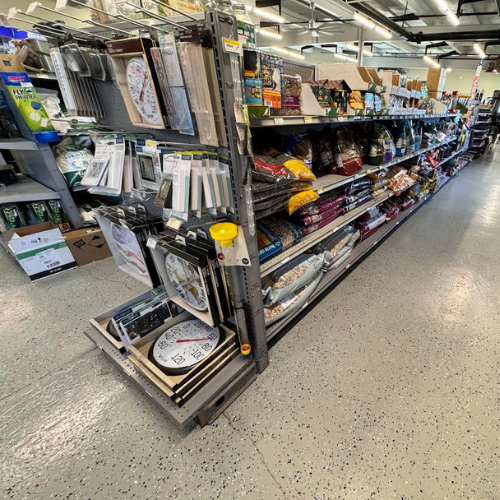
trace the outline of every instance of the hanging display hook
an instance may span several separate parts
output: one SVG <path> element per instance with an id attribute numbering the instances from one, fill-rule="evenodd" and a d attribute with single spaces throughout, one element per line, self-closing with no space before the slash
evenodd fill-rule
<path id="1" fill-rule="evenodd" d="M 29 19 L 33 18 L 43 22 L 53 22 L 44 18 L 31 14 L 29 15 L 24 13 L 19 9 L 12 7 L 9 11 L 7 15 L 7 19 L 16 19 L 22 21 L 15 16 L 21 15 Z M 61 28 L 61 32 L 63 30 L 68 32 L 73 31 L 89 37 L 95 36 L 102 39 L 107 40 L 107 38 L 99 35 L 92 35 L 82 30 L 75 28 L 70 27 L 66 25 L 58 24 Z M 28 24 L 34 25 L 35 23 L 28 22 Z M 52 28 L 52 30 L 57 31 Z"/>
<path id="2" fill-rule="evenodd" d="M 197 22 L 199 22 L 199 20 L 195 18 L 195 17 L 185 13 L 171 6 L 164 3 L 159 0 L 150 0 L 154 3 L 158 5 L 173 11 L 181 15 Z"/>
<path id="3" fill-rule="evenodd" d="M 50 12 L 54 13 L 59 14 L 64 17 L 78 21 L 98 26 L 102 26 L 107 27 L 98 23 L 94 23 L 93 21 L 87 20 L 82 20 L 76 17 L 44 6 L 42 3 L 35 1 L 30 4 L 25 14 L 32 15 L 37 8 Z M 108 37 L 100 36 L 99 37 L 107 40 L 112 39 Z M 128 32 L 123 32 L 126 33 L 128 36 Z M 123 30 L 118 30 L 121 32 Z M 84 32 L 84 30 L 80 30 Z"/>
<path id="4" fill-rule="evenodd" d="M 14 16 L 9 16 L 3 13 L 0 13 L 0 19 L 6 26 L 10 26 L 8 20 L 13 19 L 21 23 L 31 26 L 30 32 L 42 35 L 46 37 L 52 38 L 61 37 L 65 34 L 63 30 L 47 26 L 41 26 L 36 24 L 19 18 Z M 70 35 L 74 40 L 87 42 L 89 40 L 71 35 Z M 39 33 L 39 31 L 31 31 L 33 30 L 39 30 L 48 32 L 50 34 Z"/>
<path id="5" fill-rule="evenodd" d="M 123 4 L 124 3 L 135 8 L 139 12 L 141 12 L 154 19 L 159 20 L 165 23 L 182 30 L 191 32 L 192 30 L 178 23 L 169 20 L 163 16 L 147 11 L 146 9 L 140 8 L 128 1 L 124 1 Z M 155 29 L 159 29 L 157 28 L 155 27 Z"/>

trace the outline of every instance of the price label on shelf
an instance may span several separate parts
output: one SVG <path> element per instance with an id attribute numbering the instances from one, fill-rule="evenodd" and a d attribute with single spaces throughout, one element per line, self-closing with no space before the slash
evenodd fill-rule
<path id="1" fill-rule="evenodd" d="M 283 118 L 274 118 L 274 124 L 277 125 L 283 125 L 285 122 Z"/>
<path id="2" fill-rule="evenodd" d="M 223 44 L 223 48 L 226 53 L 232 53 L 240 55 L 242 54 L 242 50 L 241 43 L 238 41 L 227 38 L 223 38 L 222 40 Z"/>
<path id="3" fill-rule="evenodd" d="M 286 257 L 288 258 L 283 259 L 281 263 L 282 265 L 285 264 L 291 260 L 290 257 Z"/>
<path id="4" fill-rule="evenodd" d="M 332 229 L 332 233 L 334 233 L 340 228 L 338 226 Z"/>
<path id="5" fill-rule="evenodd" d="M 305 116 L 304 118 L 304 122 L 307 123 L 311 123 L 313 119 L 313 117 L 311 116 Z"/>
<path id="6" fill-rule="evenodd" d="M 321 194 L 323 192 L 323 188 L 320 188 L 315 191 L 319 194 Z"/>

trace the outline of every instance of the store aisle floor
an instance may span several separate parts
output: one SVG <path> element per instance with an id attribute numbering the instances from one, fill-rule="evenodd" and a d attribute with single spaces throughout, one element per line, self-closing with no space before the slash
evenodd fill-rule
<path id="1" fill-rule="evenodd" d="M 1 493 L 8 499 L 207 499 L 211 498 L 284 499 L 492 499 L 500 497 L 499 443 L 500 317 L 500 150 L 474 162 L 400 228 L 272 348 L 270 367 L 212 426 L 179 431 L 82 335 L 88 318 L 140 293 L 145 288 L 116 268 L 112 260 L 96 263 L 44 282 L 32 284 L 1 250 L 0 255 L 0 291 L 2 356 L 0 386 Z"/>

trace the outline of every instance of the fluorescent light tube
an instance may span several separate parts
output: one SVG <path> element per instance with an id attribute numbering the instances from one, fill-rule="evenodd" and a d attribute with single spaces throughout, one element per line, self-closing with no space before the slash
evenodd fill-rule
<path id="1" fill-rule="evenodd" d="M 260 8 L 255 8 L 248 6 L 244 7 L 257 16 L 266 19 L 279 23 L 283 23 L 287 20 L 283 17 L 265 10 Z"/>
<path id="2" fill-rule="evenodd" d="M 453 26 L 457 26 L 460 25 L 460 21 L 456 15 L 448 8 L 445 12 L 444 12 L 450 21 L 453 25 Z"/>
<path id="3" fill-rule="evenodd" d="M 336 53 L 333 55 L 339 59 L 345 60 L 347 62 L 357 63 L 358 62 L 357 60 L 344 55 L 342 54 Z"/>
<path id="4" fill-rule="evenodd" d="M 360 23 L 364 26 L 369 29 L 374 29 L 375 27 L 375 23 L 356 12 L 354 15 L 354 19 Z"/>
<path id="5" fill-rule="evenodd" d="M 376 26 L 375 29 L 376 32 L 383 36 L 383 37 L 388 39 L 392 38 L 392 33 L 386 29 L 379 26 Z"/>
<path id="6" fill-rule="evenodd" d="M 431 58 L 426 55 L 424 55 L 423 58 L 424 60 L 436 68 L 439 68 L 440 66 L 440 64 L 435 60 Z"/>
<path id="7" fill-rule="evenodd" d="M 259 28 L 256 30 L 258 34 L 263 36 L 277 40 L 281 40 L 284 39 L 282 35 L 274 31 L 261 28 Z"/>
<path id="8" fill-rule="evenodd" d="M 299 52 L 292 50 L 288 50 L 281 47 L 278 47 L 274 46 L 270 48 L 272 49 L 272 50 L 281 54 L 301 60 L 305 60 L 305 56 L 303 55 Z"/>
<path id="9" fill-rule="evenodd" d="M 486 58 L 486 54 L 485 53 L 477 43 L 475 43 L 473 47 L 474 47 L 474 50 L 478 53 L 481 58 L 482 59 Z"/>
<path id="10" fill-rule="evenodd" d="M 350 50 L 352 50 L 356 52 L 359 52 L 359 47 L 357 46 L 355 46 L 349 43 L 347 43 L 343 46 L 346 48 Z M 362 50 L 363 54 L 368 56 L 372 56 L 374 55 L 372 52 L 365 49 Z"/>

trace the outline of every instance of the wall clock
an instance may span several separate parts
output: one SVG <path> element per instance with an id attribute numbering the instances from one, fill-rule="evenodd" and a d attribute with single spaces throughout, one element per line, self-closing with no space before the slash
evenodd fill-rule
<path id="1" fill-rule="evenodd" d="M 144 60 L 138 57 L 134 57 L 128 61 L 126 71 L 126 77 L 129 93 L 132 101 L 139 114 L 149 123 L 153 125 L 162 125 L 162 120 L 160 114 L 160 110 L 154 92 L 152 83 Z"/>
<path id="2" fill-rule="evenodd" d="M 181 298 L 197 311 L 206 311 L 208 308 L 206 294 L 200 274 L 199 270 L 192 264 L 174 254 L 170 253 L 165 256 L 165 265 L 169 279 Z"/>
<path id="3" fill-rule="evenodd" d="M 216 348 L 224 338 L 219 328 L 209 326 L 200 320 L 189 320 L 180 323 L 166 330 L 151 346 L 148 355 L 149 359 L 164 372 L 172 374 L 181 374 L 186 373 L 213 353 Z"/>

